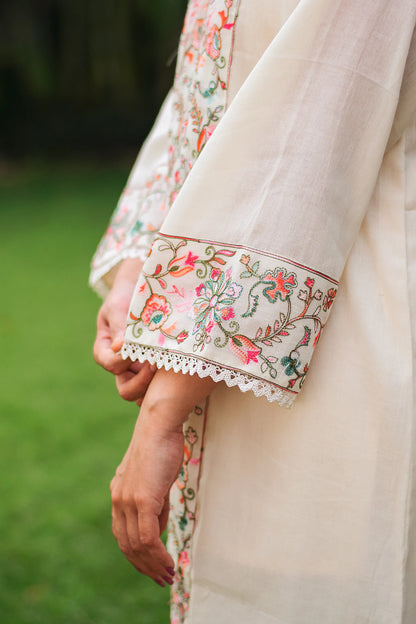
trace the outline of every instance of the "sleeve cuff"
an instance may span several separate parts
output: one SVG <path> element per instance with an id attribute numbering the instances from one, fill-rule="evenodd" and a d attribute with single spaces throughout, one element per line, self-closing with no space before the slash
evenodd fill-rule
<path id="1" fill-rule="evenodd" d="M 315 347 L 320 337 L 336 294 L 338 282 L 329 276 L 289 259 L 262 251 L 230 244 L 164 235 L 159 235 L 146 262 L 131 303 L 122 357 L 154 363 L 160 367 L 211 378 L 267 398 L 287 407 L 292 404 L 303 385 Z"/>

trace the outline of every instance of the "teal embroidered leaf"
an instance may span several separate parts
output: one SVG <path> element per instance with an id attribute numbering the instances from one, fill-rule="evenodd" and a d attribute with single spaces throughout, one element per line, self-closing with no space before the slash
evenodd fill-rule
<path id="1" fill-rule="evenodd" d="M 247 310 L 247 311 L 242 314 L 242 317 L 246 318 L 248 317 L 252 317 L 256 310 L 258 305 L 259 297 L 258 295 L 249 294 L 249 306 Z"/>
<path id="2" fill-rule="evenodd" d="M 247 271 L 243 271 L 240 275 L 240 278 L 248 278 L 252 276 L 251 272 L 246 270 Z"/>

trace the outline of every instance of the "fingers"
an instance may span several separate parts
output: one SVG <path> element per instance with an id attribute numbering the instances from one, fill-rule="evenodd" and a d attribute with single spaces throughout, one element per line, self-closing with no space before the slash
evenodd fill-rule
<path id="1" fill-rule="evenodd" d="M 108 371 L 114 374 L 119 374 L 127 370 L 131 363 L 130 360 L 123 360 L 120 354 L 118 353 L 119 349 L 115 352 L 113 348 L 114 340 L 111 328 L 106 316 L 104 305 L 100 310 L 97 319 L 97 332 L 93 350 L 94 361 Z"/>
<path id="2" fill-rule="evenodd" d="M 166 583 L 173 585 L 173 571 L 174 563 L 159 537 L 159 523 L 158 516 L 153 512 L 148 511 L 140 512 L 136 505 L 120 500 L 117 494 L 117 488 L 113 484 L 117 478 L 116 476 L 112 483 L 112 496 L 113 500 L 112 521 L 113 533 L 121 550 L 127 559 L 139 572 L 148 576 L 163 588 Z"/>
<path id="3" fill-rule="evenodd" d="M 128 370 L 116 375 L 116 386 L 119 393 L 122 398 L 128 401 L 134 401 L 138 402 L 142 400 L 155 373 L 157 367 L 151 366 L 147 361 L 144 364 L 132 363 Z"/>

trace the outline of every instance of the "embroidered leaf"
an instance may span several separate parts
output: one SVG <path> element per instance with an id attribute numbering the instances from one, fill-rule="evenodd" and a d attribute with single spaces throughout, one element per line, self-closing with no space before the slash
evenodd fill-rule
<path id="1" fill-rule="evenodd" d="M 263 362 L 261 365 L 261 372 L 264 373 L 267 371 L 268 366 L 266 362 Z"/>
<path id="2" fill-rule="evenodd" d="M 269 368 L 270 375 L 272 378 L 276 378 L 277 374 L 277 372 L 275 368 Z"/>
<path id="3" fill-rule="evenodd" d="M 314 318 L 314 328 L 315 332 L 318 332 L 320 329 L 320 323 L 318 319 Z"/>
<path id="4" fill-rule="evenodd" d="M 279 326 L 279 322 L 276 320 L 274 324 L 274 332 L 276 332 L 278 330 Z"/>
<path id="5" fill-rule="evenodd" d="M 277 336 L 273 336 L 272 339 L 274 341 L 278 343 L 281 343 L 282 341 L 279 336 L 275 335 Z"/>
<path id="6" fill-rule="evenodd" d="M 220 254 L 221 255 L 230 256 L 230 257 L 235 255 L 236 252 L 234 251 L 223 249 L 216 252 L 216 255 Z"/>
<path id="7" fill-rule="evenodd" d="M 251 272 L 249 271 L 244 271 L 240 274 L 240 278 L 246 278 L 251 277 Z"/>
<path id="8" fill-rule="evenodd" d="M 139 320 L 138 317 L 134 316 L 132 312 L 131 311 L 129 315 L 130 317 L 133 321 L 137 321 Z"/>
<path id="9" fill-rule="evenodd" d="M 291 329 L 289 330 L 295 329 L 296 326 L 295 325 L 291 323 L 291 324 L 286 325 L 286 329 Z"/>
<path id="10" fill-rule="evenodd" d="M 166 289 L 167 285 L 165 281 L 165 280 L 161 279 L 163 278 L 158 278 L 158 281 L 160 285 L 163 289 Z"/>
<path id="11" fill-rule="evenodd" d="M 256 336 L 256 339 L 260 338 L 262 334 L 262 330 L 260 327 L 257 332 L 255 338 Z"/>
<path id="12" fill-rule="evenodd" d="M 273 356 L 270 356 L 268 359 L 268 361 L 272 363 L 276 363 L 278 360 L 278 358 Z"/>
<path id="13" fill-rule="evenodd" d="M 262 343 L 267 346 L 271 346 L 273 345 L 272 341 L 268 340 L 263 340 Z"/>
<path id="14" fill-rule="evenodd" d="M 253 264 L 252 269 L 252 271 L 255 273 L 257 273 L 259 266 L 259 261 L 257 261 Z"/>
<path id="15" fill-rule="evenodd" d="M 315 311 L 314 310 L 313 316 L 318 316 L 321 311 L 321 306 L 318 306 Z"/>
<path id="16" fill-rule="evenodd" d="M 257 295 L 250 294 L 249 297 L 249 306 L 246 312 L 241 315 L 245 318 L 253 316 L 257 308 L 259 299 L 259 296 Z"/>
<path id="17" fill-rule="evenodd" d="M 284 323 L 286 318 L 284 314 L 282 313 L 280 313 L 280 321 L 282 325 Z"/>
<path id="18" fill-rule="evenodd" d="M 271 327 L 272 326 L 268 325 L 265 333 L 265 337 L 269 336 L 271 332 Z"/>
<path id="19" fill-rule="evenodd" d="M 289 334 L 288 332 L 284 331 L 280 331 L 279 334 L 281 336 L 288 336 Z"/>
<path id="20" fill-rule="evenodd" d="M 296 346 L 295 350 L 302 346 L 307 346 L 309 343 L 311 335 L 311 330 L 309 327 L 305 326 L 304 327 L 304 335 L 302 339 Z"/>
<path id="21" fill-rule="evenodd" d="M 155 271 L 154 276 L 156 276 L 160 273 L 162 269 L 162 265 L 160 264 L 158 264 Z"/>

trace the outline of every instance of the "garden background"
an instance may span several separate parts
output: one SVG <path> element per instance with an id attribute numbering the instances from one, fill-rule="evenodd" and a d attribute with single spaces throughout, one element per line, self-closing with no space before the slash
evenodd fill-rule
<path id="1" fill-rule="evenodd" d="M 1 364 L 0 389 L 0 620 L 4 624 L 167 624 L 169 593 L 140 575 L 125 561 L 112 536 L 108 484 L 130 438 L 137 411 L 135 406 L 123 402 L 116 394 L 112 378 L 93 363 L 91 352 L 99 300 L 87 287 L 89 261 L 115 205 L 136 154 L 173 79 L 176 48 L 186 5 L 185 0 L 3 0 L 0 6 L 0 342 Z"/>

